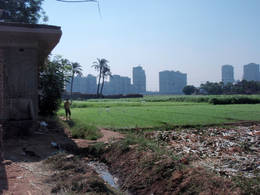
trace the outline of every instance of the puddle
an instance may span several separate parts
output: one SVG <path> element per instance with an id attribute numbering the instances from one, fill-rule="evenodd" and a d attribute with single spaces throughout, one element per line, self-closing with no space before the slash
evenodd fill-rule
<path id="1" fill-rule="evenodd" d="M 120 187 L 118 183 L 118 178 L 117 178 L 110 174 L 110 173 L 107 166 L 103 163 L 92 161 L 88 163 L 89 166 L 95 169 L 95 170 L 104 181 L 112 187 L 118 190 L 120 190 Z"/>

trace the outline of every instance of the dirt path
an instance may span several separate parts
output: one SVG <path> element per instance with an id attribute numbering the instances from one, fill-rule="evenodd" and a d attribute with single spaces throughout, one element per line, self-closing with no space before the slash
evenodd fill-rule
<path id="1" fill-rule="evenodd" d="M 21 163 L 13 162 L 13 163 L 6 165 L 5 166 L 6 176 L 8 183 L 7 189 L 3 190 L 3 194 L 6 195 L 12 194 L 13 195 L 30 195 L 37 194 L 41 195 L 45 194 L 49 194 L 51 188 L 45 182 L 44 184 L 44 180 L 49 175 L 47 172 L 40 169 L 41 166 L 40 163 L 35 163 L 37 162 L 31 163 Z"/>
<path id="2" fill-rule="evenodd" d="M 52 186 L 46 182 L 46 179 L 52 175 L 51 171 L 49 171 L 43 168 L 44 167 L 42 163 L 44 159 L 58 151 L 58 149 L 52 146 L 52 142 L 62 145 L 64 144 L 73 145 L 78 148 L 87 147 L 91 144 L 102 142 L 106 143 L 120 139 L 124 138 L 120 133 L 102 129 L 101 130 L 103 137 L 95 141 L 76 139 L 72 139 L 64 133 L 64 129 L 59 129 L 59 127 L 54 127 L 50 125 L 49 130 L 47 129 L 37 131 L 31 137 L 8 140 L 4 143 L 4 160 L 1 162 L 0 160 L 0 194 L 9 195 L 35 195 L 33 194 L 41 195 L 50 194 Z M 24 147 L 26 150 L 34 152 L 37 156 L 31 156 L 27 154 L 23 150 Z"/>
<path id="3" fill-rule="evenodd" d="M 104 129 L 102 129 L 100 130 L 103 136 L 97 140 L 93 141 L 94 140 L 77 139 L 72 139 L 77 145 L 79 148 L 83 148 L 87 147 L 92 144 L 99 143 L 104 142 L 102 143 L 107 143 L 116 141 L 120 139 L 123 139 L 124 137 L 123 135 L 117 132 L 112 131 Z"/>

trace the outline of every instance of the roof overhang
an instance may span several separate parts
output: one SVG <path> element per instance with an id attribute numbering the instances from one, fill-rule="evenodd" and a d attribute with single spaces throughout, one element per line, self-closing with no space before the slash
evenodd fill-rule
<path id="1" fill-rule="evenodd" d="M 31 48 L 35 48 L 39 50 L 40 57 L 41 61 L 46 58 L 49 54 L 59 42 L 62 34 L 61 28 L 57 26 L 43 25 L 31 24 L 9 23 L 0 22 L 0 47 L 12 47 Z"/>

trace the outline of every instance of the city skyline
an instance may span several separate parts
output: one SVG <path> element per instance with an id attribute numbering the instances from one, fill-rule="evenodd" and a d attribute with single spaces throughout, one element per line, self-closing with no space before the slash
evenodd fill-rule
<path id="1" fill-rule="evenodd" d="M 119 75 L 112 75 L 108 80 L 104 82 L 104 88 L 103 93 L 104 95 L 127 94 L 147 94 L 151 93 L 166 94 L 183 94 L 183 89 L 187 84 L 187 74 L 179 71 L 169 70 L 164 70 L 159 72 L 159 91 L 152 91 L 146 90 L 146 76 L 145 71 L 142 66 L 137 66 L 132 68 L 132 77 L 128 77 Z M 86 76 L 82 75 L 77 75 L 74 79 L 73 88 L 73 92 L 79 92 L 85 94 L 95 94 L 97 89 L 97 77 L 90 74 Z M 260 81 L 259 64 L 251 63 L 243 65 L 243 80 L 252 81 Z M 235 80 L 234 75 L 234 67 L 231 65 L 221 65 L 221 80 L 217 82 L 223 82 L 225 85 L 229 83 L 233 84 L 240 80 Z M 66 91 L 69 92 L 71 87 L 70 83 L 67 83 L 66 87 Z"/>
<path id="2" fill-rule="evenodd" d="M 97 7 L 95 3 L 72 4 L 66 4 L 50 0 L 45 0 L 44 8 L 49 18 L 48 24 L 60 25 L 63 31 L 63 35 L 60 43 L 53 53 L 61 55 L 69 60 L 78 62 L 83 66 L 84 74 L 94 74 L 95 72 L 91 67 L 92 62 L 99 58 L 105 58 L 110 61 L 113 74 L 131 77 L 131 67 L 141 64 L 146 71 L 147 81 L 147 90 L 159 91 L 159 77 L 157 73 L 163 70 L 177 70 L 188 74 L 188 83 L 197 86 L 207 81 L 216 82 L 221 81 L 221 71 L 218 66 L 231 63 L 234 67 L 234 76 L 236 80 L 243 78 L 243 65 L 251 62 L 260 63 L 260 41 L 258 37 L 260 33 L 260 28 L 258 24 L 260 20 L 260 1 L 226 0 L 211 1 L 199 0 L 195 3 L 191 0 L 179 1 L 167 0 L 163 2 L 152 0 L 136 1 L 138 0 L 126 1 L 112 0 L 108 1 L 100 0 L 102 18 L 98 15 Z M 215 73 L 210 75 L 209 72 Z"/>

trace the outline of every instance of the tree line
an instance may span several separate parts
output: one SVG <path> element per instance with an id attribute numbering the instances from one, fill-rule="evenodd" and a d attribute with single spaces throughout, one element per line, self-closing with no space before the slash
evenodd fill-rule
<path id="1" fill-rule="evenodd" d="M 39 80 L 39 100 L 40 114 L 45 115 L 54 114 L 59 108 L 61 101 L 62 94 L 65 90 L 66 84 L 70 83 L 70 90 L 71 102 L 72 100 L 72 95 L 74 79 L 76 75 L 82 75 L 82 66 L 77 62 L 72 62 L 67 59 L 57 55 L 52 58 L 50 57 L 47 58 L 44 66 L 40 67 Z M 98 86 L 96 96 L 99 97 L 103 97 L 103 91 L 105 79 L 109 76 L 111 77 L 112 73 L 111 74 L 110 68 L 108 60 L 104 59 L 105 58 L 99 59 L 98 57 L 97 61 L 93 62 L 92 66 L 98 73 Z"/>
<path id="2" fill-rule="evenodd" d="M 243 80 L 235 83 L 229 83 L 225 84 L 222 82 L 211 82 L 207 81 L 206 83 L 202 84 L 198 88 L 192 85 L 188 85 L 183 88 L 183 93 L 187 95 L 196 94 L 204 94 L 213 95 L 232 94 L 259 94 L 260 92 L 260 82 L 258 81 L 251 81 Z"/>

